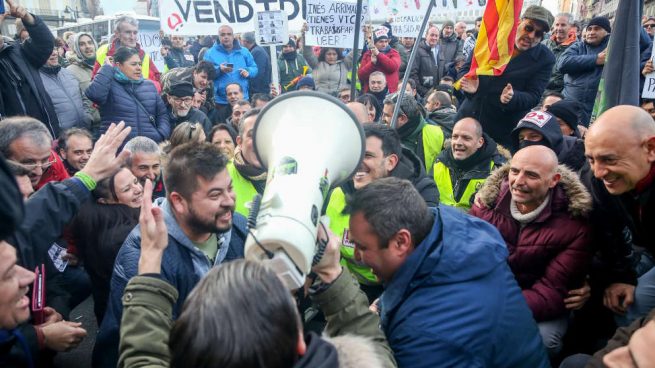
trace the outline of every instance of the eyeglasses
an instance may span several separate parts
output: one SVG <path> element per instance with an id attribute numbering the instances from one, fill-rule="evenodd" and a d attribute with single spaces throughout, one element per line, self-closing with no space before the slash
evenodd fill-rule
<path id="1" fill-rule="evenodd" d="M 530 33 L 535 32 L 535 37 L 540 38 L 542 38 L 544 35 L 544 31 L 542 30 L 536 29 L 538 28 L 533 25 L 528 23 L 524 27 L 524 29 L 526 33 Z"/>
<path id="2" fill-rule="evenodd" d="M 655 24 L 647 24 L 643 25 L 643 28 L 646 29 L 655 28 Z"/>
<path id="3" fill-rule="evenodd" d="M 51 167 L 51 166 L 57 162 L 56 158 L 51 161 L 50 161 L 43 163 L 36 163 L 30 160 L 25 162 L 19 162 L 11 160 L 7 160 L 17 165 L 21 166 L 30 172 L 35 170 L 40 167 L 42 171 L 44 171 Z"/>
<path id="4" fill-rule="evenodd" d="M 193 98 L 191 97 L 187 97 L 183 98 L 173 97 L 174 102 L 178 103 L 182 103 L 189 104 L 193 101 Z"/>

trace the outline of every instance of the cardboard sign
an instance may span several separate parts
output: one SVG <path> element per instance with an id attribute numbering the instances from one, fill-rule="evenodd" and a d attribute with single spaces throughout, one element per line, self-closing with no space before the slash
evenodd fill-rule
<path id="1" fill-rule="evenodd" d="M 644 86 L 642 92 L 642 98 L 653 99 L 655 98 L 655 72 L 650 73 L 645 76 Z M 651 61 L 654 62 L 653 58 L 655 57 L 655 54 L 652 54 Z M 653 50 L 655 53 L 655 42 L 653 45 Z"/>
<path id="2" fill-rule="evenodd" d="M 287 15 L 282 11 L 271 11 L 267 12 L 258 12 L 257 15 L 256 40 L 259 45 L 282 45 L 287 43 L 289 38 L 288 33 L 288 28 Z"/>
<path id="3" fill-rule="evenodd" d="M 349 48 L 353 48 L 355 33 L 356 12 L 357 2 L 350 2 L 327 0 L 306 0 L 306 18 L 308 26 L 308 30 L 305 35 L 306 41 L 306 45 L 326 47 Z M 368 6 L 365 2 L 362 7 L 362 16 L 360 26 L 362 26 L 367 23 Z M 364 36 L 360 29 L 360 47 L 363 47 Z"/>

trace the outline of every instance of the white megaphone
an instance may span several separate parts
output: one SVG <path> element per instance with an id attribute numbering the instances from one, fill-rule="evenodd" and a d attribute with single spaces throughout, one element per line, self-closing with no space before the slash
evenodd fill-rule
<path id="1" fill-rule="evenodd" d="M 252 204 L 250 220 L 256 215 L 256 224 L 246 239 L 245 256 L 249 259 L 267 260 L 289 288 L 296 289 L 304 285 L 305 275 L 309 273 L 316 250 L 316 240 L 320 214 L 322 207 L 330 188 L 337 186 L 355 173 L 363 156 L 365 147 L 363 131 L 354 114 L 339 100 L 329 95 L 312 91 L 289 92 L 276 98 L 264 107 L 255 123 L 253 137 L 255 151 L 260 163 L 268 170 L 266 187 L 261 199 Z"/>

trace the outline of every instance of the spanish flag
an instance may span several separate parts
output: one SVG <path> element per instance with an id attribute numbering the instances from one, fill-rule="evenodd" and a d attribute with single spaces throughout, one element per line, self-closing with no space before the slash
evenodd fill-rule
<path id="1" fill-rule="evenodd" d="M 523 5 L 523 0 L 497 0 L 493 1 L 489 1 L 486 6 L 471 62 L 471 68 L 464 78 L 475 79 L 477 75 L 482 75 L 495 76 L 502 75 L 511 58 L 514 49 L 516 32 L 518 26 L 520 13 Z M 459 80 L 456 84 L 456 88 L 459 88 Z"/>

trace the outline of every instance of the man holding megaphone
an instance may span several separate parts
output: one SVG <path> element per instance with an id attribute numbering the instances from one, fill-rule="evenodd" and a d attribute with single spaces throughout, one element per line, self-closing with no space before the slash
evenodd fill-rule
<path id="1" fill-rule="evenodd" d="M 350 271 L 358 280 L 361 288 L 367 295 L 370 303 L 382 293 L 382 286 L 380 280 L 372 273 L 371 269 L 355 258 L 354 245 L 349 239 L 349 215 L 343 213 L 346 203 L 346 195 L 351 195 L 356 191 L 377 180 L 390 176 L 410 180 L 428 206 L 433 207 L 439 203 L 439 192 L 432 178 L 427 175 L 419 158 L 406 148 L 402 147 L 399 136 L 396 130 L 381 124 L 370 123 L 362 125 L 366 138 L 366 149 L 364 157 L 353 179 L 340 187 L 333 190 L 329 198 L 326 214 L 330 219 L 330 228 L 341 241 L 342 266 L 347 266 Z"/>

